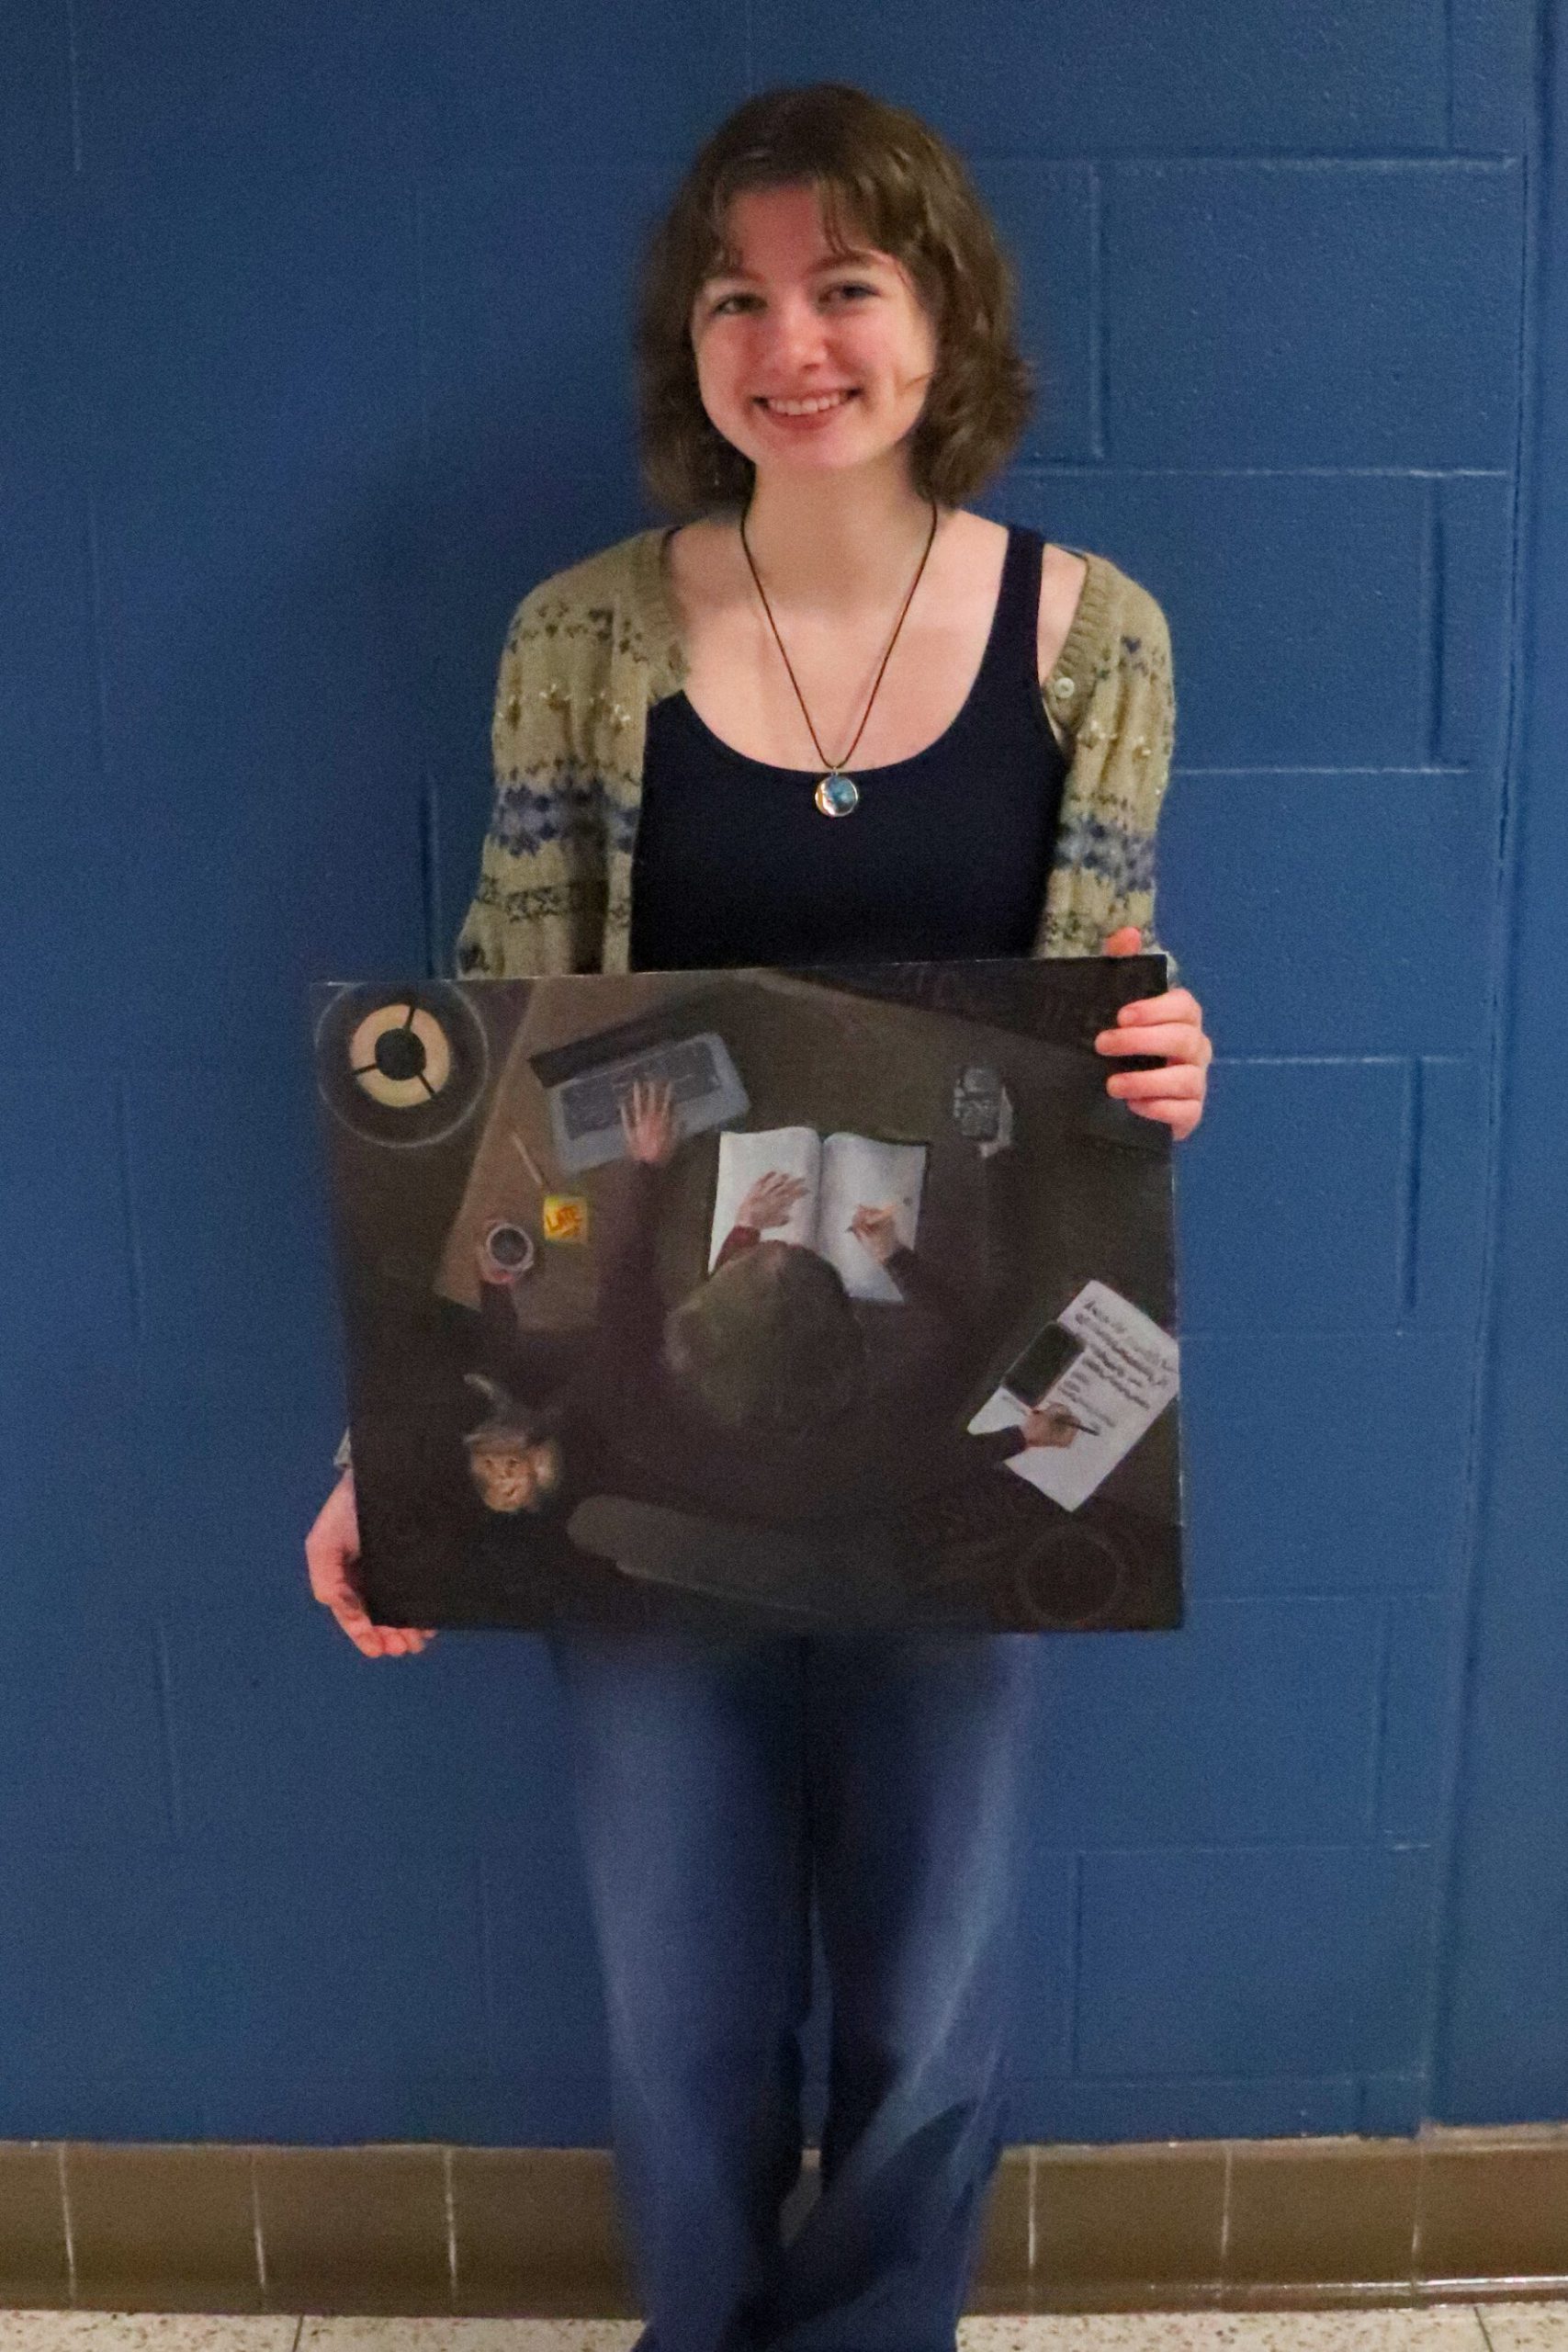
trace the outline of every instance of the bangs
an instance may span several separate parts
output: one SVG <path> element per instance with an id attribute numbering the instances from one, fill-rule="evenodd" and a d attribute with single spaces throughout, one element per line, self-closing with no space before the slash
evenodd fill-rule
<path id="1" fill-rule="evenodd" d="M 733 204 L 739 197 L 783 187 L 808 187 L 816 197 L 829 255 L 836 261 L 854 260 L 870 249 L 886 251 L 867 222 L 860 220 L 856 195 L 844 177 L 825 171 L 814 176 L 794 175 L 787 177 L 747 178 L 739 175 L 744 166 L 739 163 L 732 173 L 715 183 L 704 220 L 707 241 L 694 251 L 697 292 L 710 280 L 742 274 L 742 256 L 728 238 Z"/>

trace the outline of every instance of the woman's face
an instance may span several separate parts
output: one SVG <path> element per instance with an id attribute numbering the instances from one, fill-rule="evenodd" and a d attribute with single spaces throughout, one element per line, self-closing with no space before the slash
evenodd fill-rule
<path id="1" fill-rule="evenodd" d="M 761 470 L 837 472 L 885 459 L 902 442 L 920 415 L 937 357 L 936 334 L 905 267 L 887 254 L 865 249 L 850 261 L 832 255 L 816 192 L 807 186 L 750 192 L 736 198 L 727 224 L 739 272 L 705 280 L 693 307 L 691 333 L 702 403 L 717 431 Z M 784 413 L 777 403 L 827 402 L 815 413 Z"/>

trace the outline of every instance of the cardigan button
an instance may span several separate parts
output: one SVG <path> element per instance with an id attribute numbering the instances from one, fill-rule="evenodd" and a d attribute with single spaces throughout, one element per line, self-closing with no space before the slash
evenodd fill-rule
<path id="1" fill-rule="evenodd" d="M 1065 704 L 1071 699 L 1076 690 L 1076 684 L 1071 677 L 1060 673 L 1052 680 L 1051 689 L 1057 701 Z"/>

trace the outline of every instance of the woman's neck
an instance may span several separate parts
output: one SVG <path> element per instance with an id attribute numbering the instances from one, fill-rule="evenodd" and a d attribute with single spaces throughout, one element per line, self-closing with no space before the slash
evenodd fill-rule
<path id="1" fill-rule="evenodd" d="M 774 608 L 820 616 L 848 615 L 897 602 L 908 589 L 931 530 L 931 503 L 902 477 L 872 473 L 809 477 L 759 473 L 745 520 L 746 542 Z"/>

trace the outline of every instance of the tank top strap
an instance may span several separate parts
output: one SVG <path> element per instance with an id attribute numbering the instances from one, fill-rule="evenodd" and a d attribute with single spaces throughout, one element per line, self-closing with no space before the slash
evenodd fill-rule
<path id="1" fill-rule="evenodd" d="M 1037 676 L 1037 653 L 1044 539 L 1041 533 L 1021 525 L 1008 525 L 1009 537 L 994 622 L 985 661 L 987 688 L 1000 684 L 1012 688 L 1021 675 L 1032 687 Z"/>

